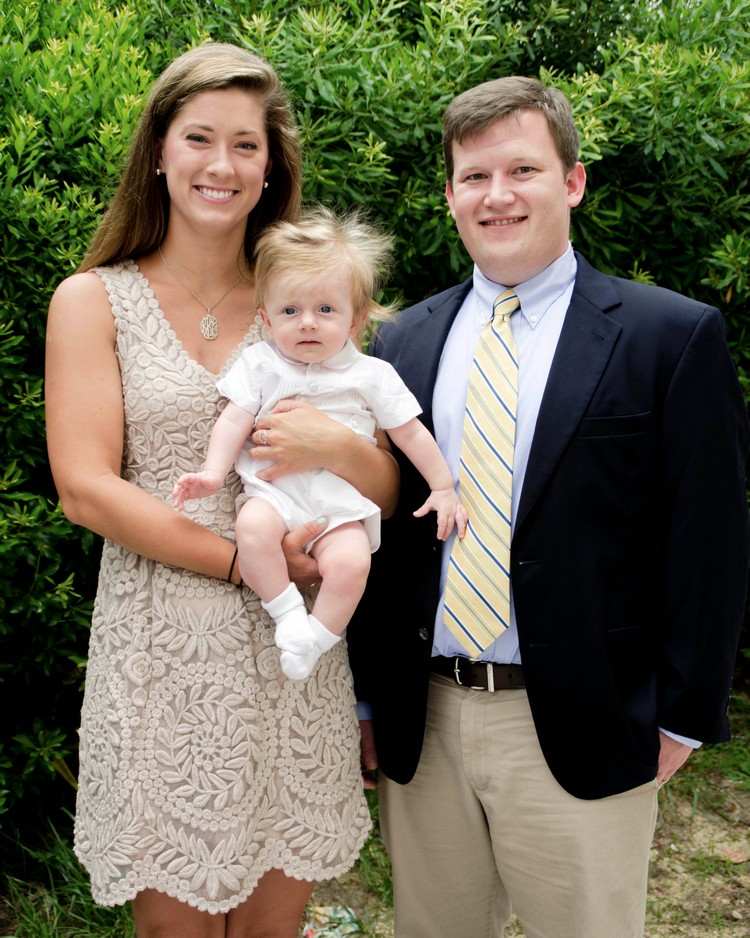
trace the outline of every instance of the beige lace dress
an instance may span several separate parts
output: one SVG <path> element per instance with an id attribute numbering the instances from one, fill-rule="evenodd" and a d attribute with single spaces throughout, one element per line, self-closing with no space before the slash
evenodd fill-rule
<path id="1" fill-rule="evenodd" d="M 80 767 L 74 850 L 90 874 L 94 899 L 104 905 L 119 904 L 152 887 L 207 912 L 226 912 L 247 898 L 264 872 L 275 867 L 299 879 L 316 880 L 338 876 L 353 864 L 371 825 L 359 778 L 358 732 L 345 642 L 328 652 L 307 682 L 287 681 L 280 671 L 271 622 L 253 594 L 220 581 L 156 563 L 105 540 L 92 626 L 80 732 Z M 123 477 L 166 502 L 177 475 L 201 466 L 220 403 L 215 376 L 186 355 L 138 267 L 132 262 L 97 271 L 106 286 L 116 324 L 116 350 L 122 377 L 125 418 Z M 226 489 L 186 508 L 194 520 L 231 539 L 240 482 L 233 474 Z M 242 346 L 258 337 L 250 333 Z"/>

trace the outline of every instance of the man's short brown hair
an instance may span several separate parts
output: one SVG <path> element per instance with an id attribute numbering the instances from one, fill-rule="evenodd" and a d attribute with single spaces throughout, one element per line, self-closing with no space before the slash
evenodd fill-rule
<path id="1" fill-rule="evenodd" d="M 570 104 L 566 96 L 559 90 L 545 85 L 536 79 L 518 76 L 510 76 L 485 82 L 466 91 L 456 97 L 446 109 L 443 119 L 443 146 L 448 180 L 452 179 L 454 167 L 452 146 L 454 141 L 462 143 L 464 139 L 480 132 L 492 124 L 522 110 L 539 111 L 545 117 L 557 151 L 566 173 L 573 169 L 578 160 L 579 136 L 574 124 Z"/>

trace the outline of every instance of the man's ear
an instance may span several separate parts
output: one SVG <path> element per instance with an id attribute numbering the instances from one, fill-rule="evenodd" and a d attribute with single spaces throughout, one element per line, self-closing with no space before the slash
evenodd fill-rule
<path id="1" fill-rule="evenodd" d="M 451 180 L 447 179 L 445 184 L 445 188 L 444 192 L 451 216 L 455 219 L 454 202 L 454 196 L 452 188 Z"/>
<path id="2" fill-rule="evenodd" d="M 585 168 L 581 162 L 577 162 L 572 170 L 568 172 L 565 181 L 567 192 L 567 203 L 570 208 L 575 207 L 579 205 L 583 198 L 585 190 L 586 180 L 586 173 Z"/>

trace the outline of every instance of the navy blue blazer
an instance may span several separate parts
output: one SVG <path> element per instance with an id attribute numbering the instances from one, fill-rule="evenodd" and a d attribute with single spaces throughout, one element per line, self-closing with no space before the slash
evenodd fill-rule
<path id="1" fill-rule="evenodd" d="M 600 798 L 641 785 L 655 777 L 659 746 L 658 727 L 708 742 L 728 739 L 727 704 L 745 598 L 748 561 L 748 522 L 745 490 L 748 431 L 744 405 L 718 311 L 670 291 L 603 275 L 579 256 L 575 286 L 545 390 L 531 450 L 512 543 L 512 583 L 524 673 L 538 737 L 550 769 L 563 788 L 579 798 Z M 402 474 L 401 500 L 393 518 L 383 523 L 383 537 L 365 596 L 348 632 L 357 697 L 371 702 L 380 767 L 393 780 L 408 783 L 418 764 L 424 730 L 430 652 L 439 587 L 440 555 L 433 515 L 417 520 L 410 514 L 426 497 L 427 485 L 403 455 L 397 452 Z M 404 311 L 376 336 L 373 353 L 391 362 L 420 401 L 426 426 L 432 431 L 432 396 L 444 340 L 472 282 L 467 281 Z"/>

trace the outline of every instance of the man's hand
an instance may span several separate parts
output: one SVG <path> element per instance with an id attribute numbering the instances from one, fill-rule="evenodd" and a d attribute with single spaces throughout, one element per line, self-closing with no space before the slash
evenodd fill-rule
<path id="1" fill-rule="evenodd" d="M 660 731 L 660 749 L 658 763 L 657 780 L 660 785 L 665 784 L 683 765 L 693 750 L 688 746 L 673 739 Z"/>
<path id="2" fill-rule="evenodd" d="M 375 775 L 378 765 L 377 756 L 375 745 L 373 728 L 371 720 L 360 720 L 359 722 L 361 737 L 361 766 L 363 785 L 364 789 L 374 789 L 378 786 L 375 779 Z"/>
<path id="3" fill-rule="evenodd" d="M 317 563 L 304 549 L 311 540 L 324 531 L 327 525 L 327 519 L 321 519 L 320 523 L 316 522 L 309 522 L 290 531 L 282 540 L 282 548 L 286 559 L 289 577 L 297 586 L 304 587 L 314 585 L 320 581 L 320 575 Z"/>

